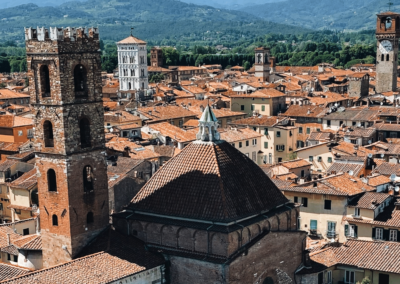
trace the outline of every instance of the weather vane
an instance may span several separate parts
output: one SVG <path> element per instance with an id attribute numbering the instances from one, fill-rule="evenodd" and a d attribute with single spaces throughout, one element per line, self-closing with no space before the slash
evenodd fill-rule
<path id="1" fill-rule="evenodd" d="M 390 12 L 391 9 L 392 4 L 393 6 L 393 2 L 388 2 L 389 10 Z"/>
<path id="2" fill-rule="evenodd" d="M 134 28 L 132 26 L 131 28 L 131 36 L 133 36 L 133 32 Z"/>

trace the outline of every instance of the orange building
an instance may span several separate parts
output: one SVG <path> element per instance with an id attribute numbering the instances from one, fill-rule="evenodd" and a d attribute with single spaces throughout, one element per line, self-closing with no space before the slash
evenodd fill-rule
<path id="1" fill-rule="evenodd" d="M 11 115 L 0 115 L 0 142 L 25 142 L 29 140 L 28 136 L 33 135 L 33 121 L 32 119 Z"/>

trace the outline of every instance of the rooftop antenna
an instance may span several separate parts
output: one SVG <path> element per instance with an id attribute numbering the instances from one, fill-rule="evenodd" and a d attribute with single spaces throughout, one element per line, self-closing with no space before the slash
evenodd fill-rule
<path id="1" fill-rule="evenodd" d="M 389 5 L 388 11 L 391 11 L 391 6 L 393 6 L 393 2 L 388 2 L 388 7 Z"/>

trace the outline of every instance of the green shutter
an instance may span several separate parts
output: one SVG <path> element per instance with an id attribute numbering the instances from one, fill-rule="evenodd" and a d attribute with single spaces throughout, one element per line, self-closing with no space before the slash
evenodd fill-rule
<path id="1" fill-rule="evenodd" d="M 264 142 L 264 148 L 267 149 L 268 147 L 268 142 Z"/>
<path id="2" fill-rule="evenodd" d="M 349 232 L 348 228 L 349 230 L 349 225 L 346 224 L 345 227 L 345 236 L 348 236 L 349 233 L 347 232 Z"/>
<path id="3" fill-rule="evenodd" d="M 358 226 L 354 226 L 354 237 L 357 238 L 358 236 Z"/>
<path id="4" fill-rule="evenodd" d="M 266 106 L 262 105 L 262 111 L 265 111 L 265 107 Z"/>

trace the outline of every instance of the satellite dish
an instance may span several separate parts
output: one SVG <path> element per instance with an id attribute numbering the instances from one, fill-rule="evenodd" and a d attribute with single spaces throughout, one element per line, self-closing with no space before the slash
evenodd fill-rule
<path id="1" fill-rule="evenodd" d="M 340 105 L 337 103 L 334 104 L 336 108 L 337 107 Z"/>
<path id="2" fill-rule="evenodd" d="M 368 140 L 368 144 L 371 144 L 373 142 L 370 140 Z M 372 158 L 372 154 L 368 154 L 371 155 L 371 159 Z"/>
<path id="3" fill-rule="evenodd" d="M 383 102 L 381 102 L 380 104 L 382 107 L 383 103 Z"/>
<path id="4" fill-rule="evenodd" d="M 394 190 L 396 191 L 394 192 L 399 192 L 399 188 L 400 190 L 399 186 L 396 186 Z"/>
<path id="5" fill-rule="evenodd" d="M 349 175 L 353 176 L 354 174 L 354 173 L 351 169 L 348 173 Z"/>
<path id="6" fill-rule="evenodd" d="M 368 154 L 368 158 L 372 158 L 374 156 L 371 154 L 372 153 Z"/>
<path id="7" fill-rule="evenodd" d="M 396 174 L 391 174 L 390 179 L 391 181 L 395 181 L 396 179 Z"/>
<path id="8" fill-rule="evenodd" d="M 384 154 L 381 154 L 381 158 L 384 158 Z"/>

